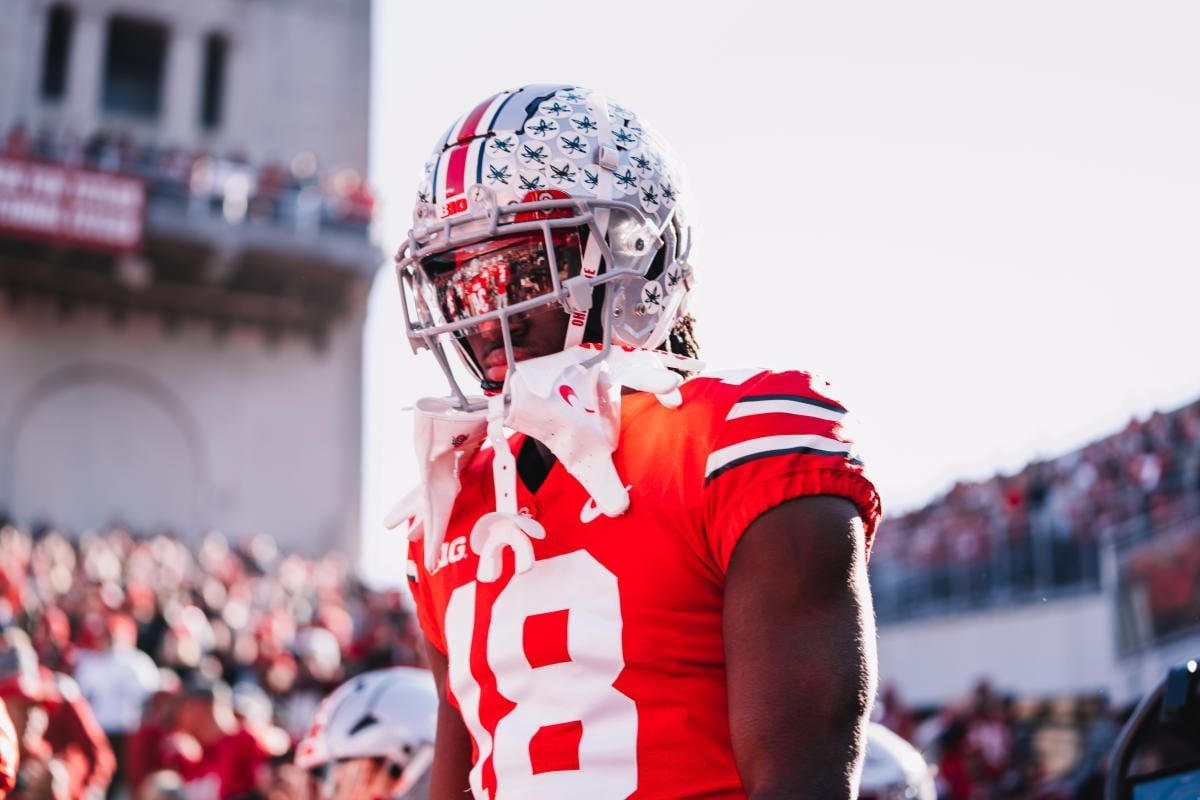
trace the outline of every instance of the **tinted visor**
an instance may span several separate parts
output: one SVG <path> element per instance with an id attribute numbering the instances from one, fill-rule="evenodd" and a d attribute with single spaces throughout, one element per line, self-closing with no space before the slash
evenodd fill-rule
<path id="1" fill-rule="evenodd" d="M 582 261 L 582 234 L 577 230 L 552 231 L 553 259 L 547 249 L 545 237 L 540 233 L 512 235 L 464 246 L 422 258 L 414 273 L 417 301 L 422 312 L 428 314 L 432 324 L 440 325 L 469 319 L 555 293 L 555 282 L 550 272 L 556 268 L 559 282 L 579 273 Z"/>

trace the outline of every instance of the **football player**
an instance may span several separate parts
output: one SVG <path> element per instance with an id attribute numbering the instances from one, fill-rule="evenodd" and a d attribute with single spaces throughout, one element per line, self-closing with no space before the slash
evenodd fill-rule
<path id="1" fill-rule="evenodd" d="M 310 774 L 316 787 L 311 797 L 326 800 L 424 800 L 427 795 L 427 773 L 431 758 L 439 700 L 429 671 L 405 667 L 372 671 L 348 680 L 322 701 L 308 732 L 296 748 L 296 765 Z"/>
<path id="2" fill-rule="evenodd" d="M 824 383 L 803 372 L 743 371 L 694 375 L 701 365 L 685 300 L 694 280 L 688 256 L 692 241 L 680 168 L 666 146 L 637 115 L 600 94 L 572 86 L 536 85 L 499 93 L 470 108 L 438 141 L 419 190 L 412 229 L 396 260 L 410 342 L 433 353 L 449 379 L 451 397 L 418 402 L 414 440 L 423 481 L 413 507 L 397 509 L 390 522 L 412 516 L 409 575 L 441 699 L 430 796 L 490 798 L 719 798 L 850 797 L 857 785 L 868 706 L 874 691 L 874 629 L 865 564 L 881 506 L 845 431 L 845 410 Z M 465 391 L 447 352 L 452 347 L 480 387 L 482 396 Z"/>

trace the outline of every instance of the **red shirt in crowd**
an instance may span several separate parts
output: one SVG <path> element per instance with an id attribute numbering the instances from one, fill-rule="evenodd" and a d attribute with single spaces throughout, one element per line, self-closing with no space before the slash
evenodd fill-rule
<path id="1" fill-rule="evenodd" d="M 39 666 L 37 690 L 30 695 L 22 693 L 16 686 L 8 687 L 14 696 L 42 705 L 47 714 L 47 726 L 43 737 L 36 741 L 24 741 L 25 750 L 40 757 L 56 756 L 66 765 L 68 776 L 68 798 L 75 800 L 85 797 L 90 791 L 104 791 L 109 786 L 116 766 L 115 758 L 107 738 L 74 680 L 67 676 Z"/>
<path id="2" fill-rule="evenodd" d="M 190 800 L 230 800 L 253 791 L 256 787 L 258 769 L 266 762 L 270 755 L 268 748 L 257 736 L 243 727 L 215 744 L 203 748 L 198 760 L 185 761 L 176 767 L 183 781 L 186 795 Z"/>
<path id="3" fill-rule="evenodd" d="M 172 731 L 169 727 L 155 722 L 146 722 L 126 738 L 123 754 L 123 767 L 124 779 L 135 791 L 147 776 L 159 770 L 167 768 L 169 761 L 166 751 L 167 744 Z"/>

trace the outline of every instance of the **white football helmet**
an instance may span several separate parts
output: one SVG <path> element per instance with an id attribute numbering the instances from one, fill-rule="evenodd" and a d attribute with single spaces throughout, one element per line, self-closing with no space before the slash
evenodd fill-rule
<path id="1" fill-rule="evenodd" d="M 426 165 L 408 238 L 396 258 L 409 340 L 414 349 L 429 348 L 442 366 L 459 407 L 475 407 L 455 381 L 443 347 L 448 337 L 487 393 L 503 388 L 489 379 L 462 340 L 486 322 L 500 323 L 509 369 L 516 363 L 507 323 L 515 316 L 558 305 L 569 318 L 564 348 L 586 344 L 606 354 L 611 345 L 648 349 L 660 347 L 679 316 L 693 277 L 687 259 L 692 237 L 684 212 L 680 170 L 667 147 L 638 116 L 596 92 L 567 85 L 532 85 L 490 96 L 459 118 L 439 140 Z"/>
<path id="2" fill-rule="evenodd" d="M 862 800 L 936 800 L 937 795 L 933 771 L 919 751 L 905 740 L 882 725 L 872 722 L 868 724 L 865 757 L 860 781 L 859 796 Z"/>
<path id="3" fill-rule="evenodd" d="M 321 703 L 308 732 L 296 748 L 296 765 L 311 773 L 322 772 L 320 797 L 341 800 L 358 800 L 371 797 L 416 798 L 414 790 L 422 780 L 432 761 L 438 703 L 433 677 L 427 670 L 404 667 L 396 667 L 362 674 L 341 685 Z"/>

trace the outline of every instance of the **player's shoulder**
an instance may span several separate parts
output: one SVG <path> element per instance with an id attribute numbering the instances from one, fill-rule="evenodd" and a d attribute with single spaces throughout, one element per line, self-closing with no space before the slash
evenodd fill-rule
<path id="1" fill-rule="evenodd" d="M 759 413 L 768 407 L 777 410 L 796 404 L 823 416 L 842 416 L 847 410 L 828 381 L 810 372 L 797 369 L 780 371 L 757 368 L 731 370 L 706 371 L 689 379 L 684 385 L 684 397 L 686 402 L 709 404 L 716 410 L 721 408 L 727 413 Z"/>
<path id="2" fill-rule="evenodd" d="M 812 373 L 799 370 L 781 371 L 759 369 L 703 374 L 689 381 L 694 397 L 685 394 L 684 409 L 692 402 L 710 407 L 705 474 L 706 484 L 733 471 L 744 478 L 759 473 L 764 467 L 779 468 L 783 465 L 791 471 L 862 468 L 855 441 L 848 427 L 848 411 L 828 382 Z"/>

